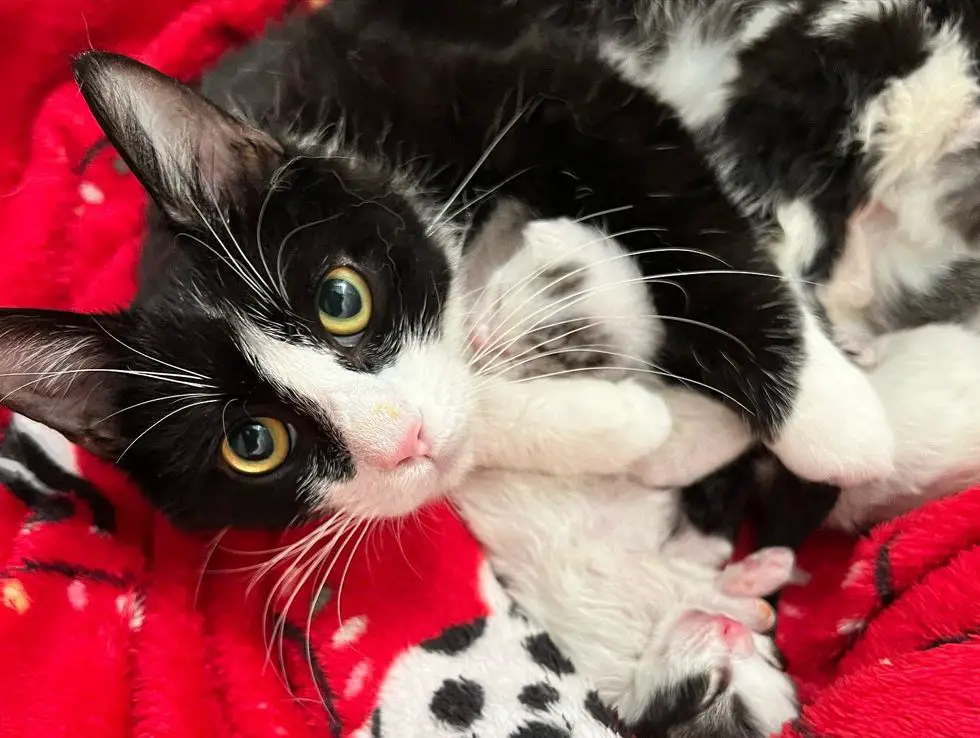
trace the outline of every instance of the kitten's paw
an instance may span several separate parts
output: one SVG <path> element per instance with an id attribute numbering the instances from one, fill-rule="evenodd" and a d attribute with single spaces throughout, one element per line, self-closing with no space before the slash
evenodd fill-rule
<path id="1" fill-rule="evenodd" d="M 766 597 L 774 593 L 789 583 L 799 582 L 803 575 L 795 566 L 795 553 L 790 549 L 782 547 L 767 547 L 759 550 L 742 560 L 728 565 L 718 576 L 717 583 L 725 594 L 740 597 Z"/>
<path id="2" fill-rule="evenodd" d="M 806 359 L 798 377 L 798 391 L 789 417 L 770 447 L 787 468 L 805 480 L 846 486 L 887 477 L 894 469 L 895 441 L 882 402 L 867 376 L 841 353 L 808 317 L 809 326 L 804 330 Z"/>

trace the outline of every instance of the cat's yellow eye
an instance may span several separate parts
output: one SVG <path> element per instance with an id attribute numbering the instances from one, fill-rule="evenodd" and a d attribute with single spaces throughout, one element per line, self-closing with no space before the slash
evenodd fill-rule
<path id="1" fill-rule="evenodd" d="M 319 287 L 317 297 L 317 307 L 321 324 L 331 335 L 343 337 L 355 335 L 364 331 L 370 320 L 372 312 L 372 297 L 366 281 L 355 271 L 347 267 L 339 267 L 330 271 L 324 278 Z"/>
<path id="2" fill-rule="evenodd" d="M 289 456 L 291 444 L 290 434 L 284 423 L 273 418 L 265 417 L 247 419 L 231 428 L 224 438 L 221 447 L 222 459 L 229 468 L 238 473 L 251 476 L 268 474 L 282 465 Z"/>

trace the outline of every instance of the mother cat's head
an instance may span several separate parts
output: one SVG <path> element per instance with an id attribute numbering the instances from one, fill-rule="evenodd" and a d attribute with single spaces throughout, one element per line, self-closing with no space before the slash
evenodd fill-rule
<path id="1" fill-rule="evenodd" d="M 125 312 L 98 316 L 25 310 L 0 313 L 0 391 L 9 407 L 57 429 L 90 450 L 130 471 L 153 501 L 184 526 L 279 526 L 337 509 L 363 518 L 407 514 L 457 481 L 468 466 L 473 377 L 465 359 L 464 312 L 456 276 L 461 236 L 434 224 L 434 214 L 410 186 L 369 165 L 275 139 L 236 120 L 188 88 L 126 58 L 93 53 L 80 59 L 75 70 L 85 97 L 104 131 L 155 202 L 147 248 L 156 263 L 133 306 Z"/>

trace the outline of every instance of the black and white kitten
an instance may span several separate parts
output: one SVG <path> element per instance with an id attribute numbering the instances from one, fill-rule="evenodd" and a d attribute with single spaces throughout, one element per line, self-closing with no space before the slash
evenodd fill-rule
<path id="1" fill-rule="evenodd" d="M 648 434 L 642 417 L 622 408 L 641 400 L 636 388 L 664 397 L 673 425 L 630 469 L 570 472 L 574 466 L 562 461 L 549 473 L 521 471 L 485 464 L 449 494 L 521 608 L 545 629 L 637 736 L 768 736 L 798 713 L 792 684 L 769 637 L 775 614 L 760 599 L 791 579 L 794 559 L 788 548 L 758 551 L 750 560 L 725 567 L 733 549 L 724 536 L 705 536 L 684 521 L 680 489 L 653 489 L 642 480 L 656 467 L 659 474 L 705 475 L 743 451 L 752 439 L 735 414 L 717 402 L 682 388 L 671 388 L 641 360 L 663 337 L 663 328 L 635 263 L 616 241 L 587 224 L 559 219 L 530 222 L 516 234 L 519 245 L 501 259 L 500 240 L 516 236 L 494 225 L 492 243 L 479 238 L 466 258 L 467 281 L 479 295 L 469 317 L 475 364 L 508 382 L 493 389 L 505 403 L 507 394 L 539 393 L 537 403 L 519 402 L 530 409 L 514 427 L 499 427 L 500 436 L 550 435 L 550 443 L 539 443 L 533 452 L 547 458 L 566 452 L 601 421 L 604 432 L 576 451 L 578 469 L 589 459 L 596 465 Z M 581 393 L 568 378 L 587 374 L 595 384 Z"/>
<path id="2" fill-rule="evenodd" d="M 108 137 L 152 197 L 146 258 L 151 272 L 130 310 L 99 316 L 21 310 L 0 312 L 2 395 L 12 408 L 60 431 L 129 471 L 153 502 L 183 526 L 283 526 L 333 510 L 362 518 L 403 515 L 441 494 L 464 476 L 474 452 L 500 440 L 480 437 L 484 417 L 521 408 L 483 408 L 474 369 L 468 365 L 458 264 L 465 239 L 505 197 L 546 218 L 604 213 L 604 224 L 635 259 L 666 328 L 656 361 L 665 373 L 715 392 L 740 413 L 794 470 L 819 478 L 872 479 L 891 468 L 891 437 L 873 392 L 808 318 L 791 286 L 774 275 L 776 261 L 755 230 L 724 197 L 687 136 L 662 105 L 615 77 L 602 63 L 537 49 L 504 57 L 343 28 L 329 8 L 307 18 L 294 19 L 228 60 L 203 84 L 207 97 L 128 58 L 104 53 L 85 54 L 74 67 L 83 94 Z M 855 421 L 834 433 L 846 409 Z"/>

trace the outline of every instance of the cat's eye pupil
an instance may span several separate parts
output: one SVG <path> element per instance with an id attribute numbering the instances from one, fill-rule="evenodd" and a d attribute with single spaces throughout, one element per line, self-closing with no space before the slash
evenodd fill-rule
<path id="1" fill-rule="evenodd" d="M 343 279 L 327 279 L 320 293 L 320 307 L 321 311 L 332 318 L 340 320 L 350 319 L 358 316 L 363 307 L 363 300 L 358 290 L 350 281 Z"/>
<path id="2" fill-rule="evenodd" d="M 260 422 L 251 422 L 237 428 L 229 437 L 228 442 L 233 452 L 240 458 L 247 461 L 262 461 L 271 457 L 275 451 L 275 440 L 270 430 Z"/>

